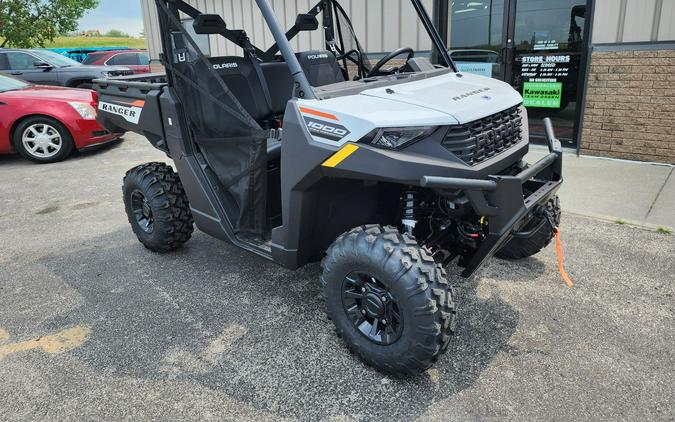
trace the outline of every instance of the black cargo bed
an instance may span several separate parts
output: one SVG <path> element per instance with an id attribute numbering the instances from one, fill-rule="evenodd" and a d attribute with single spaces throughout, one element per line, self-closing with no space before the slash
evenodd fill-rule
<path id="1" fill-rule="evenodd" d="M 167 84 L 165 73 L 146 73 L 148 74 L 132 75 L 107 79 L 95 79 L 93 88 L 98 92 L 99 97 L 98 101 L 97 120 L 103 127 L 112 132 L 122 132 L 131 131 L 145 136 L 153 145 L 162 149 L 164 134 L 159 98 Z"/>

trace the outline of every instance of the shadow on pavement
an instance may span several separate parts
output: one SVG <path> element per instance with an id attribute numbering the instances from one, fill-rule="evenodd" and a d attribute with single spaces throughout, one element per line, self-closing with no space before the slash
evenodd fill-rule
<path id="1" fill-rule="evenodd" d="M 104 375 L 194 382 L 225 393 L 262 410 L 306 420 L 343 416 L 359 419 L 412 418 L 422 415 L 432 404 L 471 386 L 499 351 L 508 349 L 507 344 L 518 323 L 517 312 L 496 295 L 476 295 L 479 280 L 471 279 L 457 285 L 459 317 L 457 334 L 448 351 L 431 370 L 417 377 L 406 379 L 389 378 L 364 365 L 349 353 L 334 333 L 332 323 L 325 317 L 319 291 L 319 266 L 314 264 L 293 272 L 200 233 L 196 234 L 183 250 L 163 256 L 149 252 L 132 238 L 130 231 L 122 230 L 74 247 L 79 250 L 44 259 L 40 263 L 83 296 L 84 304 L 75 310 L 51 320 L 48 329 L 84 323 L 92 328 L 90 337 L 82 347 L 70 352 Z"/>

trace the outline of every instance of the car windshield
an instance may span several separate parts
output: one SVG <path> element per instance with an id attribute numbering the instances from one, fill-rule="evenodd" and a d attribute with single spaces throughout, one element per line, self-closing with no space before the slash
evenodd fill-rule
<path id="1" fill-rule="evenodd" d="M 66 57 L 54 52 L 46 50 L 32 50 L 33 54 L 38 56 L 45 61 L 57 67 L 65 67 L 80 66 L 81 63 Z"/>
<path id="2" fill-rule="evenodd" d="M 21 80 L 11 77 L 4 75 L 0 75 L 0 93 L 15 90 L 26 88 L 30 86 L 30 84 Z"/>

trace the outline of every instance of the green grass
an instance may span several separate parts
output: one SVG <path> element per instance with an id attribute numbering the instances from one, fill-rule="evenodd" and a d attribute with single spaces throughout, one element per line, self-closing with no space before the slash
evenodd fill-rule
<path id="1" fill-rule="evenodd" d="M 665 227 L 658 227 L 657 230 L 658 233 L 669 235 L 673 233 L 673 230 L 669 228 Z"/>
<path id="2" fill-rule="evenodd" d="M 622 219 L 619 219 L 615 220 L 615 223 L 621 225 L 625 225 L 626 223 L 626 221 Z"/>
<path id="3" fill-rule="evenodd" d="M 56 37 L 53 42 L 45 44 L 45 48 L 76 48 L 95 47 L 114 46 L 127 47 L 137 49 L 147 49 L 146 39 L 142 38 L 126 38 L 104 37 L 90 37 L 79 36 L 75 37 Z M 1 44 L 2 39 L 0 39 Z"/>
<path id="4" fill-rule="evenodd" d="M 49 48 L 62 48 L 91 47 L 114 46 L 124 46 L 132 48 L 143 49 L 147 48 L 146 41 L 144 38 L 124 38 L 102 37 L 59 37 L 54 39 L 55 40 L 44 47 Z"/>

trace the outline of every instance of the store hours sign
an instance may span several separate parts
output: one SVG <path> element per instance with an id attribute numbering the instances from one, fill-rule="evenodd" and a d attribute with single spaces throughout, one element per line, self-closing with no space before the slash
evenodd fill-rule
<path id="1" fill-rule="evenodd" d="M 563 83 L 569 79 L 570 73 L 570 55 L 524 55 L 520 57 L 521 65 L 521 76 L 523 80 L 522 90 L 525 107 L 530 107 L 553 108 L 560 108 L 562 100 L 563 90 Z"/>

